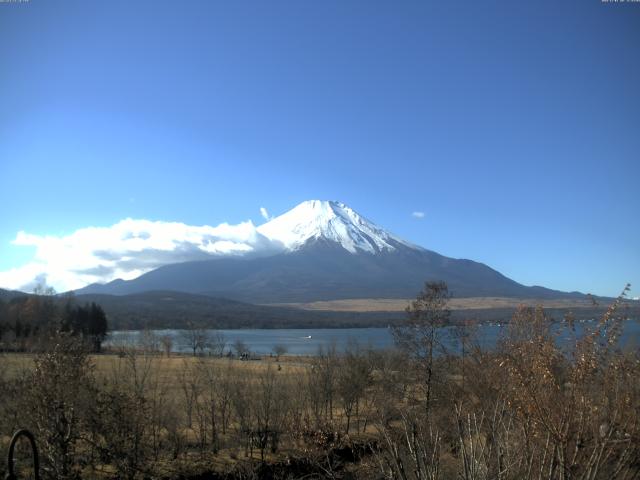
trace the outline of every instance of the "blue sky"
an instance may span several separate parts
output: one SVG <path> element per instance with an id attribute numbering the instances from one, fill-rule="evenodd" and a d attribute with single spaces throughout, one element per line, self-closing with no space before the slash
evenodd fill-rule
<path id="1" fill-rule="evenodd" d="M 128 218 L 199 225 L 261 223 L 260 206 L 277 215 L 308 199 L 338 199 L 403 238 L 446 255 L 480 260 L 522 283 L 615 296 L 628 281 L 634 284 L 633 295 L 640 293 L 640 3 L 602 3 L 598 0 L 514 2 L 500 1 L 421 2 L 191 1 L 184 2 L 32 0 L 22 3 L 0 3 L 0 273 L 0 279 L 50 252 L 36 240 L 65 238 L 86 227 L 110 227 Z M 16 241 L 19 231 L 38 237 L 33 241 Z"/>

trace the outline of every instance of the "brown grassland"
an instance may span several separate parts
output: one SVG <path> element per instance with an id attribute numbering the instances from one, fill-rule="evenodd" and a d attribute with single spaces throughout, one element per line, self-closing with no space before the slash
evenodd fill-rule
<path id="1" fill-rule="evenodd" d="M 587 298 L 567 299 L 531 299 L 504 297 L 467 297 L 465 298 L 452 298 L 449 302 L 449 308 L 453 310 L 486 309 L 515 308 L 523 304 L 541 305 L 545 308 L 573 309 L 592 308 L 593 302 Z M 410 299 L 365 298 L 363 299 L 348 299 L 299 303 L 281 303 L 272 305 L 293 307 L 306 310 L 352 312 L 403 312 L 410 303 Z"/>

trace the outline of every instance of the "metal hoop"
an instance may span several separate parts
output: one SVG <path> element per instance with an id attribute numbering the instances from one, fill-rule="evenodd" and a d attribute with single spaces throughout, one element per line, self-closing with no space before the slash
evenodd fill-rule
<path id="1" fill-rule="evenodd" d="M 11 440 L 8 451 L 7 462 L 7 474 L 4 480 L 17 480 L 14 470 L 14 455 L 15 445 L 17 444 L 17 440 L 22 436 L 26 437 L 29 441 L 32 451 L 34 474 L 35 480 L 39 480 L 39 462 L 38 451 L 36 445 L 35 438 L 29 430 L 22 429 L 15 432 Z"/>

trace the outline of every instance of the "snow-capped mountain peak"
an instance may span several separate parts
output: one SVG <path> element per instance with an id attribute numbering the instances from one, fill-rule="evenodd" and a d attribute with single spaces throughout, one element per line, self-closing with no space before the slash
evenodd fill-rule
<path id="1" fill-rule="evenodd" d="M 279 241 L 289 250 L 296 250 L 311 240 L 317 240 L 322 239 L 337 243 L 351 253 L 357 253 L 361 252 L 372 253 L 397 250 L 400 245 L 414 249 L 419 248 L 391 234 L 363 217 L 343 203 L 332 201 L 309 200 L 301 203 L 289 211 L 258 227 L 259 232 L 272 240 Z"/>

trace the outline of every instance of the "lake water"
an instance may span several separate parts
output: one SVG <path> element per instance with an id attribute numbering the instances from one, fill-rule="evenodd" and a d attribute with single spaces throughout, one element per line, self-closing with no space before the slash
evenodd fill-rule
<path id="1" fill-rule="evenodd" d="M 255 354 L 269 355 L 273 350 L 275 345 L 284 345 L 287 349 L 287 353 L 293 355 L 316 355 L 321 347 L 326 350 L 334 344 L 339 351 L 354 341 L 363 348 L 385 349 L 393 346 L 393 338 L 390 328 L 352 328 L 350 329 L 254 329 L 216 330 L 211 332 L 221 332 L 225 337 L 228 351 L 237 340 L 241 340 Z M 623 323 L 623 330 L 620 339 L 620 346 L 628 348 L 638 348 L 640 344 L 640 320 L 628 320 Z M 493 348 L 505 326 L 484 324 L 478 327 L 477 336 L 481 345 L 486 348 Z M 130 344 L 138 344 L 141 337 L 139 331 L 113 331 L 105 345 Z M 173 350 L 177 352 L 190 352 L 189 347 L 184 340 L 181 330 L 156 330 L 152 332 L 157 336 L 170 335 L 173 340 Z M 452 328 L 442 328 L 441 336 L 452 351 L 457 350 L 457 343 L 453 340 L 454 334 Z M 556 328 L 560 344 L 570 338 L 568 327 L 558 324 Z M 576 335 L 580 336 L 585 329 L 595 325 L 594 320 L 576 324 Z"/>

